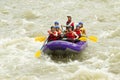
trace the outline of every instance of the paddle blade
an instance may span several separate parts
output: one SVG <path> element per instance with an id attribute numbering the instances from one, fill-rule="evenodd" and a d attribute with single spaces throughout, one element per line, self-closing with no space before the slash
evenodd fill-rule
<path id="1" fill-rule="evenodd" d="M 90 36 L 87 38 L 94 42 L 97 42 L 98 40 L 98 38 L 94 36 Z"/>
<path id="2" fill-rule="evenodd" d="M 80 37 L 79 40 L 82 41 L 87 41 L 87 38 L 85 37 Z"/>
<path id="3" fill-rule="evenodd" d="M 35 53 L 35 57 L 38 58 L 41 56 L 41 51 L 39 50 Z"/>
<path id="4" fill-rule="evenodd" d="M 46 38 L 42 36 L 43 37 L 37 37 L 36 36 L 35 41 L 39 41 L 40 42 L 45 41 Z"/>

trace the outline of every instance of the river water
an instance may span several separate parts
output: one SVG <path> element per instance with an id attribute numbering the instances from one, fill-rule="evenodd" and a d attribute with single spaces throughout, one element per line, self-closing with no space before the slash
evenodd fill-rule
<path id="1" fill-rule="evenodd" d="M 120 0 L 0 0 L 0 80 L 120 80 Z M 59 61 L 57 62 L 53 60 L 48 56 L 43 54 L 42 55 L 40 59 L 35 58 L 34 55 L 35 52 L 40 49 L 40 48 L 43 43 L 33 41 L 35 37 L 41 35 L 47 35 L 47 31 L 53 23 L 54 21 L 58 21 L 62 24 L 64 24 L 67 19 L 66 17 L 67 15 L 71 15 L 73 17 L 73 21 L 77 23 L 77 22 L 81 21 L 84 22 L 84 27 L 86 28 L 88 36 L 93 35 L 97 36 L 100 40 L 96 43 L 92 42 L 88 40 L 88 46 L 79 56 L 76 60 L 71 60 L 70 58 L 68 62 L 63 62 Z"/>

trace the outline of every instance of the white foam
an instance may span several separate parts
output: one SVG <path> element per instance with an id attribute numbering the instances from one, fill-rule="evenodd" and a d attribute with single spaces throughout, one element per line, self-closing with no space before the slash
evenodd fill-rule
<path id="1" fill-rule="evenodd" d="M 120 9 L 120 1 L 116 0 L 68 0 L 70 1 L 64 0 L 29 0 L 0 0 L 0 80 L 120 80 L 120 68 L 119 70 L 120 60 L 120 43 L 120 19 L 119 15 Z M 94 35 L 99 38 L 99 42 L 95 43 L 88 41 L 88 47 L 81 53 L 80 54 L 77 59 L 73 61 L 69 60 L 70 61 L 65 63 L 63 62 L 56 62 L 53 60 L 48 56 L 44 55 L 44 53 L 43 52 L 41 58 L 38 59 L 34 57 L 35 52 L 39 50 L 43 44 L 43 42 L 35 42 L 34 39 L 36 36 L 40 35 L 44 36 L 44 34 L 47 34 L 47 30 L 49 30 L 54 21 L 59 21 L 61 25 L 66 23 L 68 14 L 69 15 L 71 15 L 74 22 L 77 23 L 80 21 L 84 22 L 84 26 L 88 35 L 88 36 L 93 35 Z"/>

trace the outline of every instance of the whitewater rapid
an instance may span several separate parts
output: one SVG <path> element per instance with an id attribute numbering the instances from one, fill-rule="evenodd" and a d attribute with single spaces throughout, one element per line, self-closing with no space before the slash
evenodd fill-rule
<path id="1" fill-rule="evenodd" d="M 120 0 L 0 0 L 0 80 L 120 80 Z M 39 50 L 43 43 L 33 41 L 35 37 L 41 35 L 46 36 L 48 35 L 47 31 L 53 23 L 55 21 L 59 21 L 61 25 L 62 24 L 66 24 L 65 23 L 67 19 L 66 17 L 67 15 L 71 15 L 73 17 L 73 21 L 77 23 L 77 22 L 81 21 L 84 23 L 84 27 L 86 28 L 88 36 L 93 35 L 97 36 L 100 40 L 96 43 L 94 43 L 88 40 L 88 47 L 74 60 L 69 59 L 67 62 L 56 61 L 52 60 L 49 56 L 42 54 L 41 58 L 39 59 L 38 59 L 34 57 L 34 53 L 38 50 Z"/>

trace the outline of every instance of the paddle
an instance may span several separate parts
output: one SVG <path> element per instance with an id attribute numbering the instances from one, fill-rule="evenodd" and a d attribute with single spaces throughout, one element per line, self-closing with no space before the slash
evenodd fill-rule
<path id="1" fill-rule="evenodd" d="M 82 41 L 87 41 L 87 39 L 92 40 L 90 41 L 97 42 L 98 40 L 99 39 L 95 36 L 92 36 L 86 37 L 84 36 L 78 39 Z"/>
<path id="2" fill-rule="evenodd" d="M 42 36 L 38 36 L 40 37 L 35 37 L 35 41 L 39 41 L 40 42 L 45 41 L 46 37 Z"/>
<path id="3" fill-rule="evenodd" d="M 64 31 L 63 27 L 66 27 L 62 25 L 61 26 L 62 33 L 64 33 Z"/>
<path id="4" fill-rule="evenodd" d="M 35 57 L 38 58 L 41 56 L 42 50 L 48 39 L 48 37 L 47 37 L 42 46 L 40 49 L 41 50 L 39 50 L 35 53 Z M 40 40 L 41 42 L 41 39 Z M 43 41 L 43 40 L 42 39 L 42 41 Z"/>
<path id="5" fill-rule="evenodd" d="M 61 25 L 61 29 L 63 33 L 63 25 Z"/>

